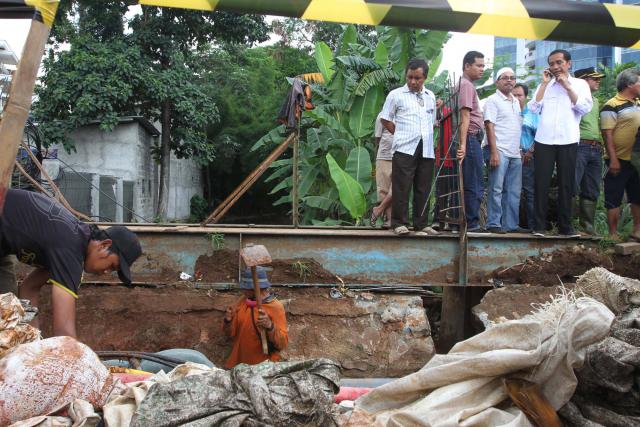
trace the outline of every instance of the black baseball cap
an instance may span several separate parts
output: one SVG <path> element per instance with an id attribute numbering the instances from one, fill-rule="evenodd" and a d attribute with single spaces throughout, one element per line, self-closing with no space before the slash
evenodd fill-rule
<path id="1" fill-rule="evenodd" d="M 602 78 L 606 76 L 602 73 L 598 72 L 596 68 L 592 66 L 593 67 L 589 67 L 577 70 L 573 73 L 576 78 L 583 78 L 581 79 L 592 78 Z"/>
<path id="2" fill-rule="evenodd" d="M 142 253 L 141 245 L 136 235 L 124 226 L 113 226 L 104 230 L 104 232 L 112 242 L 112 248 L 119 256 L 120 261 L 118 275 L 121 281 L 127 285 L 131 284 L 131 278 L 130 267 Z"/>

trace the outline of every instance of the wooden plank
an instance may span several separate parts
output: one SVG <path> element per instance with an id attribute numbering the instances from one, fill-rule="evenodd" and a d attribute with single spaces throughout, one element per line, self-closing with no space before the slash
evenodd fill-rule
<path id="1" fill-rule="evenodd" d="M 640 251 L 640 243 L 636 242 L 627 242 L 625 243 L 619 243 L 615 245 L 615 252 L 618 254 L 625 255 L 629 255 L 634 253 Z"/>

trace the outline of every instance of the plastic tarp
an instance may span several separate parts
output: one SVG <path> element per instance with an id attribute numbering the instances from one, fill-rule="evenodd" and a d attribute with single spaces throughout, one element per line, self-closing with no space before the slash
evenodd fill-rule
<path id="1" fill-rule="evenodd" d="M 144 394 L 131 420 L 131 426 L 172 426 L 186 424 L 193 426 L 328 426 L 336 425 L 334 410 L 333 395 L 339 391 L 340 369 L 335 362 L 325 359 L 318 359 L 298 362 L 284 362 L 278 363 L 266 362 L 256 365 L 239 365 L 229 371 L 213 369 L 200 375 L 190 375 L 167 382 L 157 382 L 150 387 L 146 384 L 140 384 L 149 391 L 137 390 Z M 105 421 L 108 426 L 113 426 L 110 410 L 115 409 L 110 403 L 105 408 Z M 136 390 L 130 390 L 128 395 L 135 394 Z M 130 397 L 128 403 L 134 405 Z"/>
<path id="2" fill-rule="evenodd" d="M 505 377 L 523 378 L 539 385 L 542 392 L 556 410 L 566 404 L 574 393 L 577 383 L 573 369 L 583 364 L 587 347 L 600 341 L 608 335 L 614 315 L 606 306 L 590 298 L 574 298 L 571 293 L 554 299 L 530 316 L 498 324 L 480 334 L 455 345 L 447 355 L 435 355 L 420 371 L 382 386 L 359 398 L 347 425 L 406 426 L 444 427 L 453 426 L 531 426 L 526 416 L 511 403 L 502 382 Z"/>

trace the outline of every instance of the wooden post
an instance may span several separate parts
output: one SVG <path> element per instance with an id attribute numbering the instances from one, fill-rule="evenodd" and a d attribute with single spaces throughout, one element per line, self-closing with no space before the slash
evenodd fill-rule
<path id="1" fill-rule="evenodd" d="M 10 181 L 18 148 L 22 138 L 25 125 L 31 105 L 34 86 L 50 30 L 48 26 L 34 18 L 23 50 L 21 58 L 12 81 L 10 95 L 0 122 L 0 215 L 1 215 Z"/>
<path id="2" fill-rule="evenodd" d="M 218 222 L 235 203 L 255 182 L 267 169 L 288 147 L 295 137 L 295 133 L 292 133 L 253 171 L 242 182 L 201 224 L 201 226 L 205 226 L 209 223 L 213 222 L 214 223 Z"/>
<path id="3" fill-rule="evenodd" d="M 293 173 L 292 178 L 292 191 L 291 195 L 292 199 L 292 216 L 293 226 L 297 228 L 299 225 L 299 176 L 298 172 L 299 154 L 299 138 L 296 136 L 294 143 L 293 152 L 293 163 L 292 167 Z"/>

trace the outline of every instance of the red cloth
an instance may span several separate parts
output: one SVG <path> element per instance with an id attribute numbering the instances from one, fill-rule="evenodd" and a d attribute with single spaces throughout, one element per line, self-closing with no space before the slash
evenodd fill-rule
<path id="1" fill-rule="evenodd" d="M 455 156 L 455 152 L 449 153 L 449 147 L 451 143 L 452 131 L 452 116 L 448 116 L 442 123 L 440 129 L 443 134 L 438 137 L 438 149 L 436 153 L 436 164 L 438 168 L 442 161 L 447 158 L 447 152 L 449 155 L 449 159 L 444 160 L 444 167 L 449 168 L 453 167 L 453 159 Z M 452 110 L 445 106 L 442 110 L 442 117 L 446 117 Z M 440 139 L 444 137 L 444 140 Z"/>

